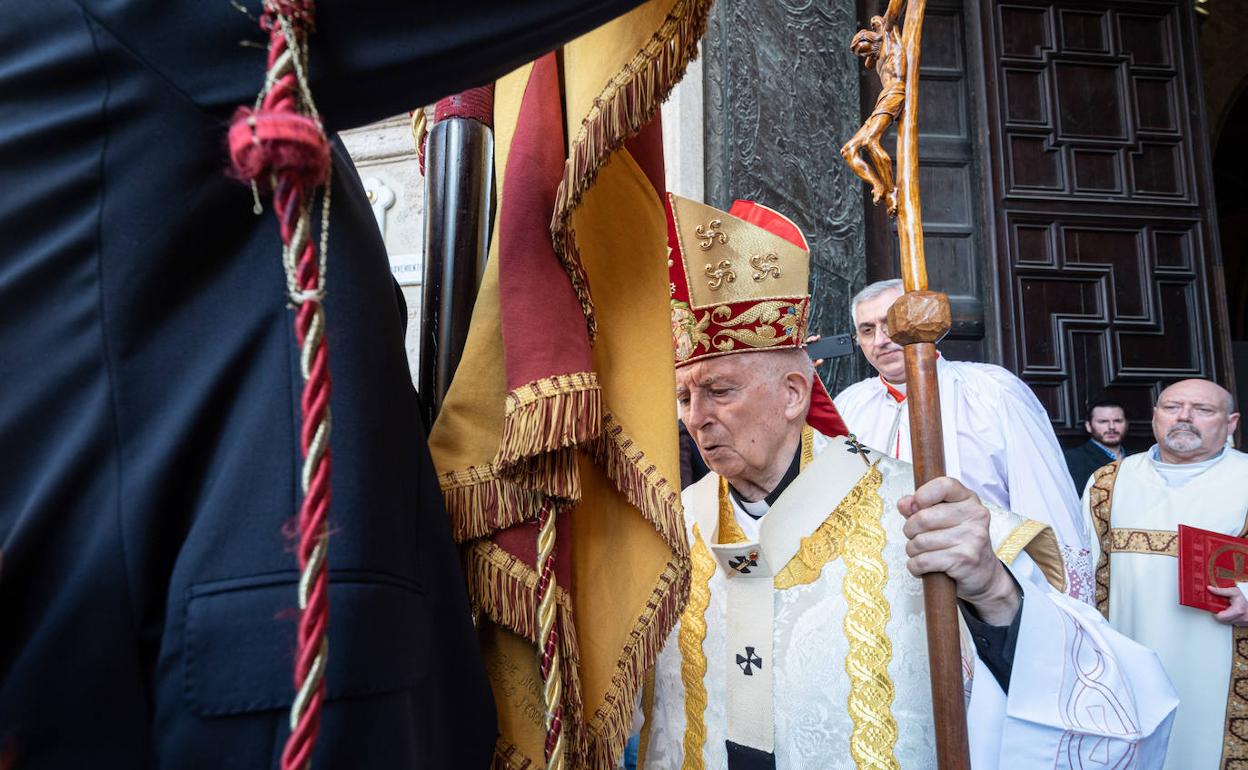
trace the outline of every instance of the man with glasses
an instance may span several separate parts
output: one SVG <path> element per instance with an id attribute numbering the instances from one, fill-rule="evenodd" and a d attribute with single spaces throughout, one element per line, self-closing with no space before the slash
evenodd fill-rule
<path id="1" fill-rule="evenodd" d="M 1091 565 L 1089 559 L 1089 537 L 1050 418 L 1031 390 L 1013 374 L 996 365 L 949 361 L 941 357 L 938 366 L 946 471 L 949 476 L 959 479 L 983 499 L 1051 526 L 1060 541 L 1067 565 L 1069 594 L 1085 601 L 1091 601 Z M 907 462 L 911 461 L 911 440 L 906 397 L 906 373 L 902 346 L 890 339 L 885 318 L 889 308 L 903 292 L 902 281 L 894 279 L 869 284 L 852 299 L 851 308 L 857 343 L 878 374 L 847 388 L 833 399 L 839 412 L 847 417 L 850 430 L 864 443 Z"/>

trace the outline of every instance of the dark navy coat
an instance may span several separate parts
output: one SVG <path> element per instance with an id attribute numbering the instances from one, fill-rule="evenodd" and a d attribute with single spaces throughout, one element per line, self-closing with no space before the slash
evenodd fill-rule
<path id="1" fill-rule="evenodd" d="M 0 0 L 0 768 L 275 768 L 286 733 L 292 686 L 296 560 L 282 527 L 294 518 L 299 498 L 296 441 L 300 379 L 274 216 L 254 216 L 249 189 L 226 178 L 225 130 L 234 107 L 254 100 L 264 72 L 264 34 L 228 0 Z M 482 768 L 491 754 L 496 728 L 492 701 L 404 357 L 403 312 L 363 190 L 340 147 L 336 149 L 327 312 L 333 384 L 333 482 L 329 695 L 315 768 Z M 311 56 L 314 95 L 331 131 L 365 124 L 483 82 L 636 4 L 637 0 L 424 2 L 416 0 L 321 0 Z"/>

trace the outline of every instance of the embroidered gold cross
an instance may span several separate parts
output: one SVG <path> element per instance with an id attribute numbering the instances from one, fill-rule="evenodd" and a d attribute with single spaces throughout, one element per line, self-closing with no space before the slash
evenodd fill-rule
<path id="1" fill-rule="evenodd" d="M 1244 552 L 1238 550 L 1233 546 L 1222 546 L 1209 559 L 1210 577 L 1224 580 L 1228 579 L 1238 583 L 1248 580 L 1248 570 L 1245 569 L 1246 563 Z M 1229 568 L 1217 563 L 1222 555 L 1231 550 L 1231 564 Z"/>

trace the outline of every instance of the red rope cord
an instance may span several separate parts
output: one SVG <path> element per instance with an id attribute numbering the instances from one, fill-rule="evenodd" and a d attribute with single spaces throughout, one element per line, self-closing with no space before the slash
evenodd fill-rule
<path id="1" fill-rule="evenodd" d="M 282 753 L 281 770 L 307 770 L 317 738 L 324 696 L 324 674 L 328 652 L 328 622 L 327 523 L 331 495 L 329 438 L 330 428 L 330 377 L 323 305 L 329 202 L 329 150 L 306 82 L 306 37 L 313 24 L 311 0 L 265 0 L 261 26 L 270 34 L 265 88 L 253 109 L 240 108 L 228 133 L 234 175 L 250 182 L 257 191 L 271 188 L 273 207 L 279 223 L 289 299 L 295 310 L 294 324 L 301 355 L 302 390 L 300 445 L 303 461 L 301 479 L 303 497 L 296 521 L 298 530 L 297 556 L 301 572 L 298 593 L 300 611 L 294 670 L 295 697 L 290 713 L 291 731 Z M 313 204 L 318 190 L 323 188 L 320 250 L 311 235 Z"/>

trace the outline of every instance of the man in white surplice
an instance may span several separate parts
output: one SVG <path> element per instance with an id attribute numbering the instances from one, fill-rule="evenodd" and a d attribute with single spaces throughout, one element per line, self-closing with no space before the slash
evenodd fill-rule
<path id="1" fill-rule="evenodd" d="M 683 493 L 693 566 L 689 600 L 656 665 L 641 743 L 645 768 L 935 768 L 934 741 L 920 574 L 940 570 L 954 578 L 960 599 L 972 762 L 976 768 L 1161 767 L 1176 697 L 1154 654 L 1112 630 L 1093 608 L 1063 595 L 1045 582 L 1065 583 L 1060 555 L 1050 528 L 996 508 L 990 511 L 958 481 L 942 477 L 914 492 L 910 466 L 849 439 L 833 408 L 811 409 L 814 373 L 801 345 L 809 310 L 807 245 L 794 223 L 766 208 L 738 200 L 729 213 L 669 195 L 669 236 L 677 394 L 681 415 L 712 472 Z"/>
<path id="2" fill-rule="evenodd" d="M 1157 443 L 1149 450 L 1102 467 L 1090 478 L 1083 497 L 1085 512 L 1097 535 L 1093 542 L 1096 570 L 1096 606 L 1117 630 L 1157 651 L 1182 699 L 1175 719 L 1167 770 L 1209 770 L 1248 766 L 1248 730 L 1243 729 L 1248 712 L 1248 604 L 1239 588 L 1208 587 L 1211 592 L 1230 599 L 1231 605 L 1219 614 L 1179 605 L 1177 526 L 1186 525 L 1242 537 L 1248 524 L 1248 455 L 1225 445 L 1238 422 L 1230 393 L 1206 380 L 1183 380 L 1162 391 L 1154 408 L 1153 429 Z"/>
<path id="3" fill-rule="evenodd" d="M 984 500 L 1051 526 L 1061 544 L 1068 571 L 1068 594 L 1091 603 L 1090 535 L 1080 514 L 1078 496 L 1070 482 L 1068 469 L 1047 413 L 1028 386 L 1003 367 L 982 363 L 950 361 L 942 357 L 937 363 L 947 474 L 960 480 Z M 851 309 L 857 343 L 878 374 L 848 387 L 833 399 L 852 433 L 861 441 L 908 463 L 912 459 L 906 395 L 905 368 L 901 346 L 889 339 L 885 322 L 886 312 L 903 291 L 900 279 L 869 284 L 851 300 Z"/>

